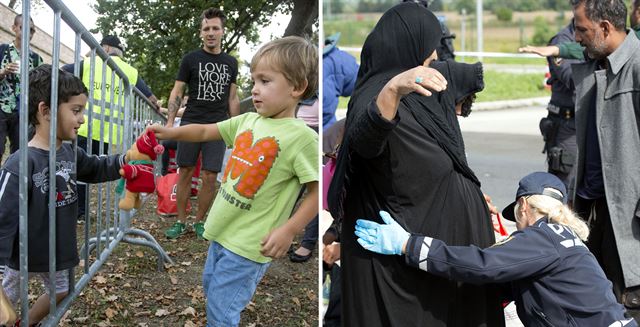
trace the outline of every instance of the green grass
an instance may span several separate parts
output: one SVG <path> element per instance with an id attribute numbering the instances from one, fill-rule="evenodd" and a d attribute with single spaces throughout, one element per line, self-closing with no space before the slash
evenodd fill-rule
<path id="1" fill-rule="evenodd" d="M 485 87 L 483 91 L 477 94 L 477 98 L 476 102 L 485 102 L 501 100 L 507 100 L 540 97 L 549 96 L 550 92 L 542 86 L 544 75 L 536 73 L 518 74 L 498 72 L 493 70 L 485 70 L 484 75 Z M 340 97 L 338 109 L 347 108 L 349 97 Z"/>
<path id="2" fill-rule="evenodd" d="M 491 70 L 485 70 L 484 74 L 485 88 L 482 93 L 478 93 L 477 102 L 517 99 L 538 97 L 549 96 L 551 92 L 544 88 L 543 81 L 544 76 L 538 73 L 516 74 L 499 72 Z"/>

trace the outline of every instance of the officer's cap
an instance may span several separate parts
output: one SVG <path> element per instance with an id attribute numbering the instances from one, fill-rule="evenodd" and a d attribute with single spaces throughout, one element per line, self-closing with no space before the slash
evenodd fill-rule
<path id="1" fill-rule="evenodd" d="M 566 205 L 568 198 L 565 185 L 557 176 L 544 172 L 534 172 L 522 178 L 519 182 L 519 186 L 516 193 L 515 201 L 503 209 L 502 214 L 504 218 L 511 221 L 515 221 L 514 208 L 518 199 L 523 196 L 536 195 L 545 195 L 560 201 Z"/>

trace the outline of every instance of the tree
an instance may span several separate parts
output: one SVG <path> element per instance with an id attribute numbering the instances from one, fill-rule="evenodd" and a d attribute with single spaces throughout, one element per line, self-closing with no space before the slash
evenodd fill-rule
<path id="1" fill-rule="evenodd" d="M 455 0 L 453 4 L 455 9 L 457 12 L 461 12 L 463 8 L 464 9 L 465 9 L 467 13 L 471 13 L 475 12 L 476 8 L 476 1 L 474 0 Z"/>
<path id="2" fill-rule="evenodd" d="M 91 32 L 96 33 L 100 31 L 102 35 L 117 34 L 127 45 L 125 56 L 129 62 L 136 67 L 158 97 L 167 96 L 172 89 L 182 56 L 187 52 L 202 47 L 199 35 L 200 15 L 203 10 L 212 6 L 212 2 L 205 0 L 160 0 L 153 2 L 146 0 L 98 0 L 93 9 L 100 15 L 96 22 L 97 28 Z M 296 15 L 291 20 L 297 28 L 303 25 L 297 22 L 302 20 L 305 25 L 302 31 L 310 31 L 315 18 L 299 8 L 304 1 L 246 0 L 235 0 L 233 1 L 219 1 L 214 4 L 224 9 L 227 19 L 222 50 L 233 55 L 241 39 L 253 45 L 258 41 L 260 28 L 268 25 L 276 12 L 291 13 Z M 317 21 L 317 6 L 316 8 L 315 21 Z"/>
<path id="3" fill-rule="evenodd" d="M 18 5 L 22 6 L 22 1 L 16 0 L 9 0 L 9 2 L 6 7 L 12 8 L 10 9 L 17 10 L 18 9 Z M 32 0 L 31 3 L 31 8 L 32 10 L 38 8 L 43 8 L 44 6 L 43 0 Z"/>
<path id="4" fill-rule="evenodd" d="M 318 20 L 318 1 L 298 0 L 293 0 L 292 17 L 285 31 L 284 36 L 296 35 L 309 38 L 313 37 L 312 25 Z"/>

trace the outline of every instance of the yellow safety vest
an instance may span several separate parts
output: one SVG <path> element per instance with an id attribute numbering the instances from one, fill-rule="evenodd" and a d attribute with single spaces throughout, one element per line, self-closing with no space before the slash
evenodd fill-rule
<path id="1" fill-rule="evenodd" d="M 120 104 L 120 96 L 124 94 L 124 89 L 120 89 L 119 77 L 116 74 L 114 90 L 114 101 L 111 101 L 111 68 L 107 65 L 106 72 L 105 106 L 104 117 L 104 143 L 114 144 L 118 141 L 117 134 L 119 124 L 120 132 L 120 141 L 122 141 L 122 134 L 124 127 L 122 120 L 117 110 L 111 113 L 110 108 L 112 102 L 116 105 Z M 89 96 L 93 95 L 94 102 L 92 120 L 92 139 L 99 141 L 102 135 L 100 129 L 101 120 L 102 72 L 103 60 L 99 57 L 95 57 L 95 67 L 94 84 L 92 88 L 89 84 L 90 74 L 90 58 L 85 58 L 83 65 L 82 78 L 83 82 L 89 91 Z M 118 66 L 125 74 L 132 85 L 136 83 L 139 71 L 130 65 L 117 56 L 111 56 Z M 81 136 L 88 137 L 88 117 L 85 113 L 85 123 L 81 125 L 78 134 Z M 87 110 L 91 109 L 87 102 Z M 109 132 L 111 127 L 111 134 Z"/>

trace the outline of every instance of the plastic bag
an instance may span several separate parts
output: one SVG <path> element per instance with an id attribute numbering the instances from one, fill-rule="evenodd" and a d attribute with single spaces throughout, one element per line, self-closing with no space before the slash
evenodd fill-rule
<path id="1" fill-rule="evenodd" d="M 179 177 L 177 173 L 170 173 L 157 179 L 156 191 L 158 199 L 157 210 L 157 214 L 165 216 L 173 216 L 177 215 L 177 205 L 176 201 L 177 195 L 177 185 Z M 189 212 L 191 209 L 191 205 L 190 201 L 187 201 L 186 211 Z"/>

